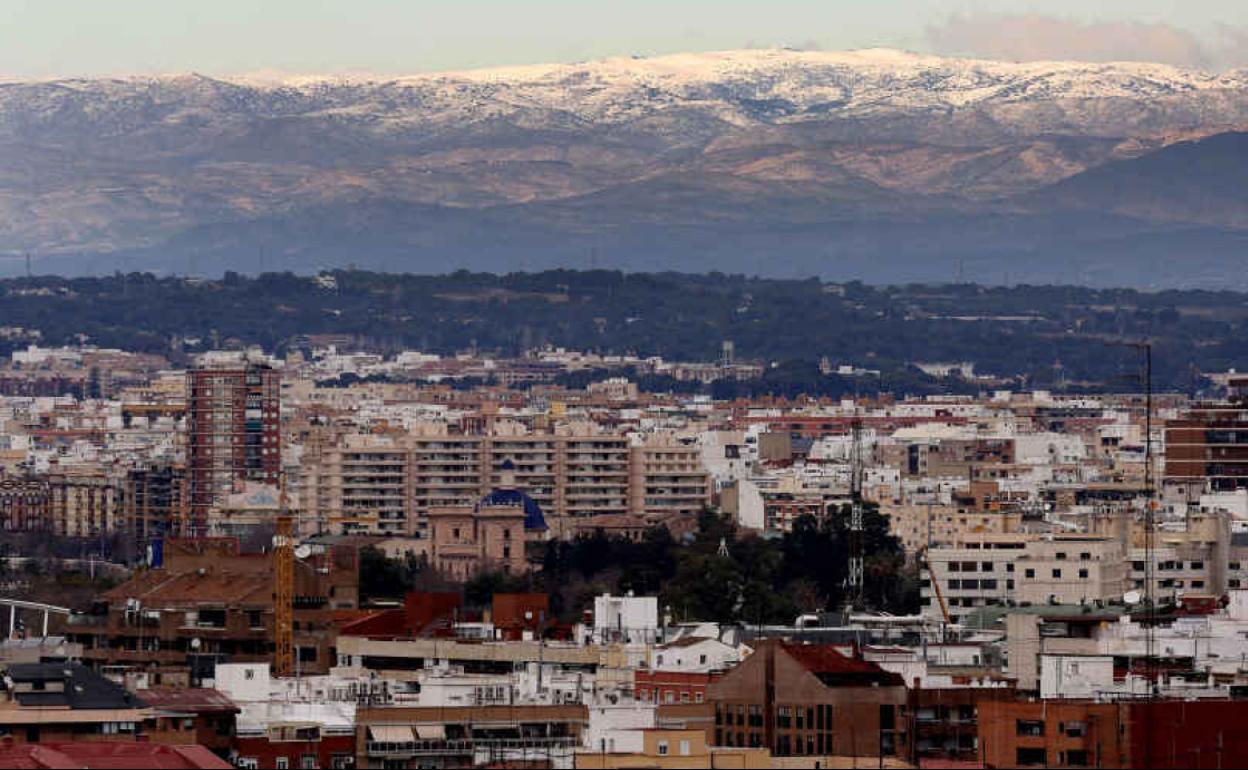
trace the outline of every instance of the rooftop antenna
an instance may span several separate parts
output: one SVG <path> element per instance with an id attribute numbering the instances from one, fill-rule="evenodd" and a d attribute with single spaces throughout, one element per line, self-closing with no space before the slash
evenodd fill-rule
<path id="1" fill-rule="evenodd" d="M 862 420 L 856 417 L 851 426 L 850 464 L 851 468 L 851 512 L 849 532 L 849 601 L 853 609 L 859 610 L 864 607 L 864 517 L 862 499 L 863 474 L 862 447 Z"/>

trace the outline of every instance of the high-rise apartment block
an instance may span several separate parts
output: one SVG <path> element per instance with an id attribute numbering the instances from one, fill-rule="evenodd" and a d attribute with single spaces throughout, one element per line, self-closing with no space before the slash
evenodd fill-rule
<path id="1" fill-rule="evenodd" d="M 272 485 L 278 485 L 281 464 L 280 415 L 280 375 L 268 362 L 255 356 L 245 355 L 204 357 L 187 375 L 187 460 L 189 491 L 189 508 L 184 534 L 206 535 L 209 510 L 244 481 L 254 481 Z"/>
<path id="2" fill-rule="evenodd" d="M 556 432 L 513 435 L 408 434 L 385 436 L 350 434 L 312 446 L 303 460 L 300 507 L 305 518 L 315 529 L 340 534 L 380 534 L 424 536 L 429 510 L 470 507 L 509 478 L 545 511 L 554 537 L 571 535 L 570 519 L 605 514 L 695 514 L 712 501 L 712 485 L 696 447 L 658 442 L 635 446 L 626 435 Z"/>

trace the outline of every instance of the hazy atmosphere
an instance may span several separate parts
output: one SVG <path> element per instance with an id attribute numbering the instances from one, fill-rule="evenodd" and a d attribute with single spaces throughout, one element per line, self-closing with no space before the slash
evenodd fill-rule
<path id="1" fill-rule="evenodd" d="M 4 0 L 0 5 L 0 75 L 28 77 L 199 72 L 217 75 L 280 71 L 299 73 L 366 72 L 392 74 L 511 64 L 572 61 L 610 56 L 782 46 L 830 49 L 890 47 L 926 52 L 1011 59 L 1144 60 L 1213 68 L 1243 65 L 1248 54 L 1244 39 L 1248 9 L 1240 0 L 1105 0 L 1091 3 L 1074 0 L 881 0 L 865 3 L 836 0 L 780 0 L 757 2 L 703 0 L 614 2 L 474 0 L 452 3 L 371 0 L 344 4 L 321 0 L 223 0 L 189 3 L 154 0 Z"/>

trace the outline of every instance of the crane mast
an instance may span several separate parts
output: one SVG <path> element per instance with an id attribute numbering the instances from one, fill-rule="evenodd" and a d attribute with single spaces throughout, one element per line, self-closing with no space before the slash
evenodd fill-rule
<path id="1" fill-rule="evenodd" d="M 293 520 L 288 510 L 285 477 L 283 473 L 280 482 L 280 508 L 276 523 L 276 534 L 274 540 L 274 589 L 275 647 L 273 669 L 277 676 L 290 676 L 294 668 L 293 619 L 294 569 L 294 547 Z"/>

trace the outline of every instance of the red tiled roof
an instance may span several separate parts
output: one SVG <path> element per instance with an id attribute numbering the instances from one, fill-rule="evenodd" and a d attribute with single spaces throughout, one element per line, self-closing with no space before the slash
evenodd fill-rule
<path id="1" fill-rule="evenodd" d="M 161 686 L 146 688 L 135 693 L 151 707 L 164 710 L 191 713 L 238 713 L 241 709 L 224 694 L 212 688 L 187 688 Z"/>
<path id="2" fill-rule="evenodd" d="M 133 598 L 139 599 L 144 605 L 156 607 L 171 605 L 193 605 L 199 603 L 228 603 L 236 605 L 266 607 L 272 605 L 272 577 L 267 573 L 244 573 L 228 571 L 207 571 L 201 575 L 197 571 L 173 572 L 162 570 L 151 570 L 140 574 L 104 594 L 109 601 L 118 602 Z"/>
<path id="3" fill-rule="evenodd" d="M 782 649 L 812 673 L 874 673 L 882 670 L 872 663 L 847 656 L 841 653 L 832 645 L 783 643 Z"/>
<path id="4" fill-rule="evenodd" d="M 839 652 L 832 645 L 783 643 L 780 648 L 810 672 L 816 674 L 864 674 L 887 675 L 885 671 L 875 663 L 847 656 Z"/>
<path id="5" fill-rule="evenodd" d="M 108 770 L 130 768 L 142 770 L 229 770 L 233 767 L 201 745 L 169 745 L 148 743 L 94 741 L 38 744 L 22 744 L 0 747 L 0 768 L 59 769 L 93 769 Z"/>

